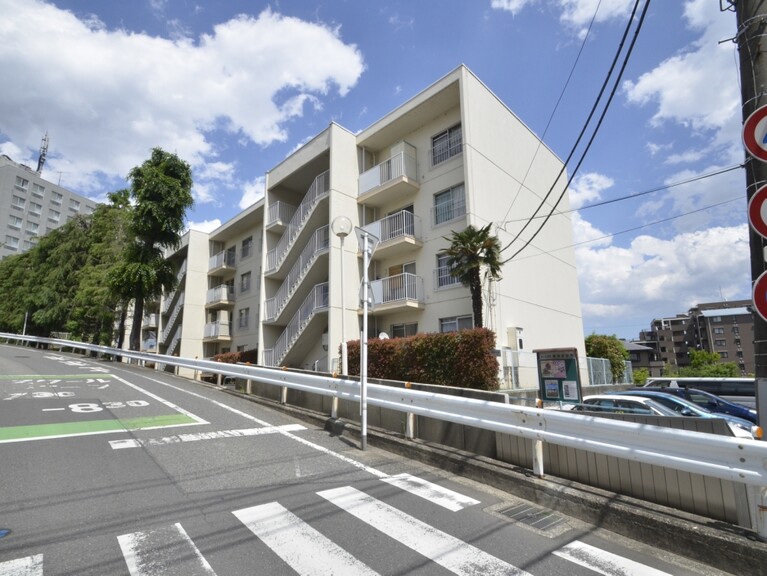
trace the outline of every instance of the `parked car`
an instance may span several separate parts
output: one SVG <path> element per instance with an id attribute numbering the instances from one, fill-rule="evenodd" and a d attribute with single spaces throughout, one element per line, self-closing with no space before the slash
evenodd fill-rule
<path id="1" fill-rule="evenodd" d="M 585 411 L 619 413 L 666 416 L 679 416 L 675 412 L 649 398 L 639 397 L 622 396 L 615 394 L 608 395 L 592 395 L 584 397 L 581 403 L 573 406 L 571 411 Z"/>
<path id="2" fill-rule="evenodd" d="M 726 414 L 715 414 L 701 407 L 678 396 L 664 392 L 660 392 L 644 389 L 621 391 L 620 396 L 636 396 L 649 398 L 671 409 L 680 416 L 704 418 L 722 418 L 726 420 L 731 430 L 736 437 L 747 438 L 761 438 L 761 428 L 747 420 Z"/>
<path id="3" fill-rule="evenodd" d="M 728 401 L 745 405 L 750 408 L 755 408 L 755 378 L 706 377 L 654 377 L 648 379 L 644 387 L 687 387 L 705 391 Z"/>
<path id="4" fill-rule="evenodd" d="M 755 424 L 757 423 L 757 411 L 740 404 L 726 400 L 706 391 L 693 388 L 668 386 L 666 387 L 645 387 L 635 389 L 641 390 L 661 392 L 678 396 L 687 400 L 713 413 L 720 413 L 727 414 L 750 421 Z"/>

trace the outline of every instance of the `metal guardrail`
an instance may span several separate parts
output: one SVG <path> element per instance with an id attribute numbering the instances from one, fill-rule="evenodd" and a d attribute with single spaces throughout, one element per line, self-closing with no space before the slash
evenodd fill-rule
<path id="1" fill-rule="evenodd" d="M 392 387 L 368 383 L 367 388 L 367 402 L 371 405 L 522 437 L 533 440 L 535 445 L 534 468 L 536 474 L 542 475 L 542 441 L 559 445 L 745 484 L 747 488 L 752 529 L 767 538 L 767 443 L 682 430 L 676 430 L 629 422 L 591 417 L 553 410 L 547 410 Z M 360 402 L 360 385 L 358 381 L 335 377 L 293 372 L 260 366 L 232 364 L 124 350 L 66 340 L 0 333 L 0 339 L 40 343 L 192 369 L 304 391 L 354 402 Z"/>

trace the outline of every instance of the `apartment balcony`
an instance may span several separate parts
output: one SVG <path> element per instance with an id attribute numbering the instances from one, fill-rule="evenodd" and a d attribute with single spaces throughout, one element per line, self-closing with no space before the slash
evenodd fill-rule
<path id="1" fill-rule="evenodd" d="M 142 323 L 142 329 L 156 329 L 158 325 L 158 314 L 148 314 L 144 315 Z"/>
<path id="2" fill-rule="evenodd" d="M 279 232 L 284 232 L 290 222 L 298 207 L 279 201 L 277 201 L 269 206 L 266 226 L 267 230 Z"/>
<path id="3" fill-rule="evenodd" d="M 230 250 L 224 250 L 209 258 L 209 268 L 208 273 L 209 275 L 234 276 L 236 260 L 234 252 Z"/>
<path id="4" fill-rule="evenodd" d="M 208 342 L 231 342 L 231 322 L 216 321 L 207 323 L 204 328 L 203 341 Z"/>
<path id="5" fill-rule="evenodd" d="M 401 152 L 360 175 L 358 182 L 358 202 L 371 206 L 381 206 L 385 204 L 399 203 L 414 195 L 420 188 L 417 178 L 416 160 L 414 156 Z"/>
<path id="6" fill-rule="evenodd" d="M 208 290 L 206 296 L 205 309 L 219 309 L 233 306 L 235 301 L 235 293 L 233 285 L 223 284 Z"/>
<path id="7" fill-rule="evenodd" d="M 375 252 L 375 257 L 380 259 L 393 257 L 410 252 L 414 249 L 420 249 L 423 245 L 421 219 L 410 212 L 403 210 L 367 225 L 363 228 L 380 240 Z"/>
<path id="8" fill-rule="evenodd" d="M 373 301 L 372 310 L 368 310 L 372 314 L 376 314 L 410 310 L 423 310 L 425 306 L 423 279 L 413 274 L 403 273 L 370 282 Z"/>

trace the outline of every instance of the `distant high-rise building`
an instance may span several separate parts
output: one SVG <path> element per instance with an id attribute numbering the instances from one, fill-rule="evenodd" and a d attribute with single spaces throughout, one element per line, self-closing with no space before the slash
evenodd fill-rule
<path id="1" fill-rule="evenodd" d="M 96 202 L 43 179 L 40 174 L 29 167 L 15 162 L 6 155 L 0 155 L 0 224 L 4 231 L 0 235 L 0 259 L 27 251 L 36 243 L 38 237 L 61 226 L 77 214 L 89 214 L 96 208 Z"/>

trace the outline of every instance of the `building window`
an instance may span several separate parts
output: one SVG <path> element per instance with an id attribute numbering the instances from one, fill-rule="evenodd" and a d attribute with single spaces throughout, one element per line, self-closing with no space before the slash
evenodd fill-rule
<path id="1" fill-rule="evenodd" d="M 249 308 L 243 308 L 238 311 L 238 329 L 244 329 L 248 328 L 249 324 Z"/>
<path id="2" fill-rule="evenodd" d="M 33 183 L 32 188 L 32 194 L 35 196 L 39 198 L 43 198 L 44 196 L 45 188 L 37 183 Z"/>
<path id="3" fill-rule="evenodd" d="M 51 201 L 53 204 L 60 205 L 63 197 L 63 194 L 53 191 L 51 193 Z"/>
<path id="4" fill-rule="evenodd" d="M 241 275 L 240 288 L 241 293 L 249 291 L 251 286 L 251 272 L 246 272 Z"/>
<path id="5" fill-rule="evenodd" d="M 715 342 L 715 346 L 720 347 L 725 347 L 726 345 L 726 340 L 724 339 L 716 339 Z"/>
<path id="6" fill-rule="evenodd" d="M 465 215 L 465 203 L 464 184 L 460 184 L 449 189 L 434 195 L 433 220 L 434 225 L 437 226 L 461 218 Z"/>
<path id="7" fill-rule="evenodd" d="M 18 210 L 22 210 L 25 208 L 26 204 L 26 199 L 13 195 L 12 200 L 12 206 L 13 208 Z"/>
<path id="8" fill-rule="evenodd" d="M 459 285 L 460 281 L 452 275 L 451 270 L 453 269 L 448 265 L 449 257 L 450 256 L 438 254 L 437 256 L 436 283 L 437 288 L 442 288 L 452 286 Z"/>
<path id="9" fill-rule="evenodd" d="M 242 241 L 241 254 L 241 258 L 246 258 L 250 256 L 252 252 L 253 238 L 250 236 Z"/>
<path id="10" fill-rule="evenodd" d="M 42 205 L 38 204 L 34 202 L 30 202 L 29 211 L 29 213 L 36 216 L 40 216 L 42 212 Z"/>
<path id="11" fill-rule="evenodd" d="M 399 324 L 395 324 L 391 325 L 391 338 L 400 338 L 404 337 L 413 336 L 417 333 L 418 329 L 418 323 L 403 323 Z"/>
<path id="12" fill-rule="evenodd" d="M 431 158 L 432 166 L 435 166 L 457 155 L 461 154 L 462 150 L 462 129 L 460 124 L 458 124 L 432 137 L 432 143 Z"/>
<path id="13" fill-rule="evenodd" d="M 716 334 L 724 334 L 725 331 L 723 327 L 717 327 L 713 329 L 713 333 Z"/>
<path id="14" fill-rule="evenodd" d="M 49 209 L 48 221 L 54 223 L 58 223 L 60 219 L 60 212 L 57 211 L 52 209 Z"/>
<path id="15" fill-rule="evenodd" d="M 439 319 L 440 327 L 440 332 L 451 332 L 460 330 L 473 328 L 473 317 L 469 314 L 464 316 L 458 316 Z"/>
<path id="16" fill-rule="evenodd" d="M 37 223 L 33 222 L 27 222 L 27 227 L 26 229 L 27 233 L 37 235 L 39 229 L 39 225 Z"/>
<path id="17" fill-rule="evenodd" d="M 19 238 L 10 235 L 6 235 L 6 239 L 5 244 L 6 246 L 14 249 L 18 248 L 19 242 Z"/>
<path id="18" fill-rule="evenodd" d="M 24 191 L 28 190 L 29 181 L 19 176 L 16 176 L 15 185 L 15 187 Z"/>
<path id="19" fill-rule="evenodd" d="M 720 358 L 725 359 L 723 358 L 728 358 L 728 351 L 721 351 L 719 352 Z"/>
<path id="20" fill-rule="evenodd" d="M 722 317 L 720 316 L 715 316 L 711 318 L 711 322 L 714 323 L 721 323 L 722 321 Z"/>
<path id="21" fill-rule="evenodd" d="M 12 215 L 9 216 L 9 221 L 8 226 L 13 229 L 20 230 L 21 226 L 23 222 L 22 218 Z"/>
<path id="22" fill-rule="evenodd" d="M 74 199 L 70 199 L 69 202 L 69 206 L 70 210 L 80 211 L 79 210 L 81 205 L 79 201 Z"/>

